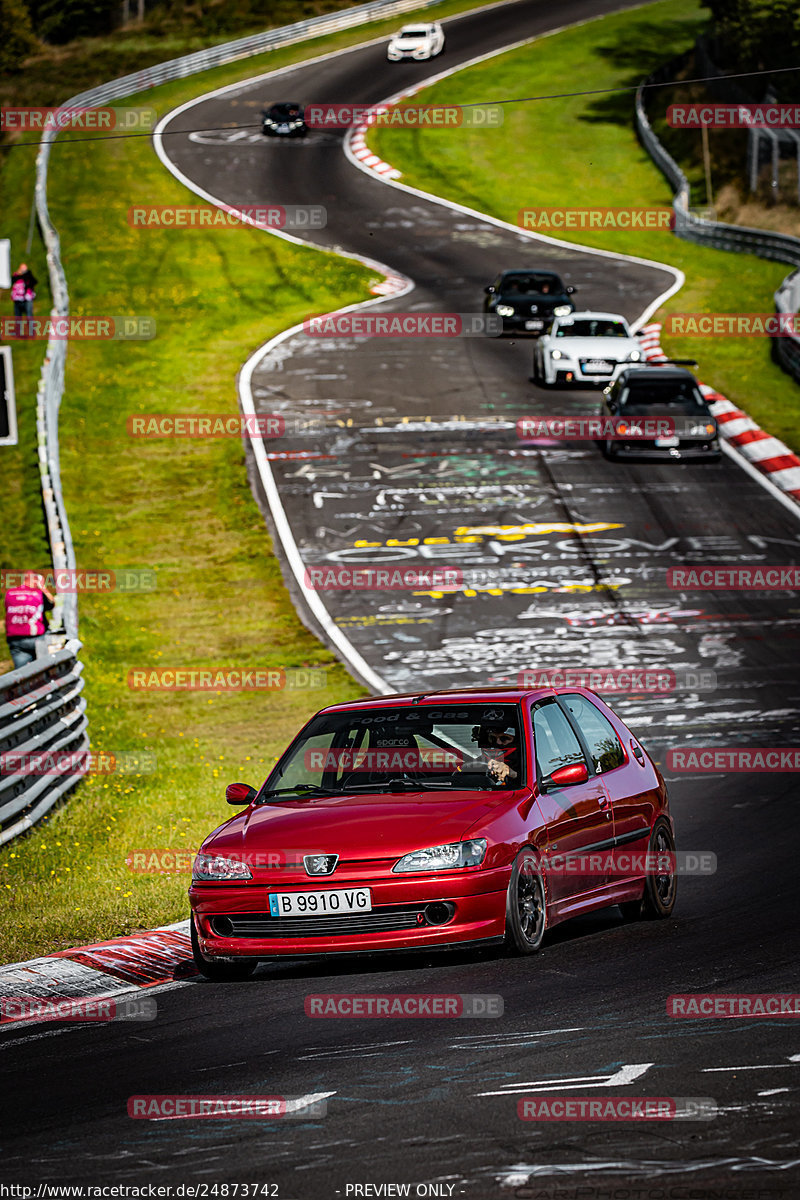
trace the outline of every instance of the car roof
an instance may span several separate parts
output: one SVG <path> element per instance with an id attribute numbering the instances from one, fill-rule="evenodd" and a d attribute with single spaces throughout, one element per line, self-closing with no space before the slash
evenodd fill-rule
<path id="1" fill-rule="evenodd" d="M 697 382 L 693 374 L 687 368 L 654 365 L 642 365 L 625 369 L 622 374 L 630 381 L 651 379 L 656 376 L 660 378 L 671 379 L 675 381 L 688 379 L 695 383 Z"/>
<path id="2" fill-rule="evenodd" d="M 411 24 L 405 25 L 401 27 L 400 33 L 407 32 L 415 32 L 419 30 L 429 30 L 433 28 L 433 23 L 427 22 L 418 22 Z"/>
<path id="3" fill-rule="evenodd" d="M 572 321 L 582 319 L 596 319 L 622 321 L 628 326 L 628 320 L 621 314 L 591 310 L 576 310 L 567 315 L 555 319 L 558 321 Z"/>
<path id="4" fill-rule="evenodd" d="M 271 101 L 268 107 L 273 108 L 279 107 L 294 108 L 300 109 L 302 106 L 299 102 L 284 100 Z"/>
<path id="5" fill-rule="evenodd" d="M 500 275 L 504 277 L 511 275 L 547 277 L 553 277 L 560 278 L 559 274 L 554 270 L 547 268 L 509 268 L 501 271 Z"/>
<path id="6" fill-rule="evenodd" d="M 576 692 L 593 695 L 588 689 L 579 686 L 526 688 L 515 685 L 489 687 L 481 686 L 452 689 L 435 689 L 430 691 L 401 693 L 369 697 L 328 706 L 319 711 L 327 713 L 359 710 L 364 708 L 401 707 L 417 708 L 423 701 L 427 706 L 436 702 L 449 704 L 468 703 L 490 703 L 516 704 L 525 699 L 542 698 L 556 694 L 571 694 Z"/>

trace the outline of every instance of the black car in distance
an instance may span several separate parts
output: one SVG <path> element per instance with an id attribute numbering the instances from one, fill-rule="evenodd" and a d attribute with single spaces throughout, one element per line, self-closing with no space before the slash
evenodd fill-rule
<path id="1" fill-rule="evenodd" d="M 503 323 L 503 332 L 520 332 L 539 335 L 549 330 L 554 317 L 567 315 L 576 308 L 571 298 L 577 288 L 565 284 L 559 275 L 553 272 L 514 269 L 501 272 L 485 290 L 484 312 L 501 316 Z"/>
<path id="2" fill-rule="evenodd" d="M 301 105 L 295 102 L 277 102 L 267 107 L 262 116 L 262 132 L 265 136 L 280 137 L 305 137 L 307 133 L 307 127 L 304 120 L 304 111 Z"/>
<path id="3" fill-rule="evenodd" d="M 616 438 L 604 438 L 603 449 L 607 458 L 670 459 L 718 459 L 720 455 L 718 424 L 692 372 L 680 367 L 665 365 L 631 367 L 624 370 L 613 384 L 605 389 L 604 416 L 616 417 Z M 660 418 L 671 427 L 663 431 L 662 436 L 649 437 L 641 435 L 641 429 L 646 433 Z M 642 424 L 647 419 L 648 427 Z"/>

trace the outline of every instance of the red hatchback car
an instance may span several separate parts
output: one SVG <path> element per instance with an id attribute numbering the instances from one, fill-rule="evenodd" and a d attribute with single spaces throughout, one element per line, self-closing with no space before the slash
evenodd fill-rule
<path id="1" fill-rule="evenodd" d="M 504 942 L 520 954 L 536 952 L 547 929 L 565 919 L 616 904 L 627 917 L 667 917 L 673 910 L 676 891 L 673 826 L 664 779 L 638 740 L 601 698 L 586 689 L 475 688 L 373 698 L 328 707 L 312 718 L 286 750 L 259 791 L 241 782 L 228 786 L 227 801 L 247 808 L 212 832 L 196 857 L 190 893 L 194 957 L 201 974 L 216 980 L 245 978 L 261 961 L 286 956 L 427 949 Z"/>

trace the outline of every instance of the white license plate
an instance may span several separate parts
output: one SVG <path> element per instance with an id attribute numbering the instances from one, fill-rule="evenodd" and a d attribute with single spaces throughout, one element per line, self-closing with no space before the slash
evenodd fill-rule
<path id="1" fill-rule="evenodd" d="M 282 893 L 269 893 L 270 915 L 274 917 L 289 917 L 315 915 L 320 916 L 367 912 L 372 911 L 371 892 L 368 888 Z"/>
<path id="2" fill-rule="evenodd" d="M 528 330 L 540 329 L 543 328 L 544 322 L 540 318 L 535 320 L 529 320 L 525 322 L 525 329 Z"/>
<path id="3" fill-rule="evenodd" d="M 654 444 L 656 448 L 671 448 L 679 446 L 679 437 L 663 437 L 654 439 Z"/>
<path id="4" fill-rule="evenodd" d="M 588 362 L 583 365 L 583 369 L 584 373 L 595 374 L 601 373 L 605 374 L 613 371 L 613 364 L 604 361 L 596 360 L 597 361 Z"/>

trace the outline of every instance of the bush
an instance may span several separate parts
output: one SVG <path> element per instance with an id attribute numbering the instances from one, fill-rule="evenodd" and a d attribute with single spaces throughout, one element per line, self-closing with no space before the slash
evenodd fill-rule
<path id="1" fill-rule="evenodd" d="M 97 36 L 111 31 L 118 22 L 120 14 L 120 4 L 106 0 L 40 0 L 36 12 L 37 31 L 40 37 L 47 42 L 60 45 L 80 37 Z"/>
<path id="2" fill-rule="evenodd" d="M 21 71 L 24 59 L 36 48 L 37 40 L 33 32 L 29 13 L 22 0 L 0 0 L 0 27 L 7 31 L 0 40 L 0 73 L 7 74 Z"/>

